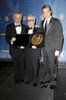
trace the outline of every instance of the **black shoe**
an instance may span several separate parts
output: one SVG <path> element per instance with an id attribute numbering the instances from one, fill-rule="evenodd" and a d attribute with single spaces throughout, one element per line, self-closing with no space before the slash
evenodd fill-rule
<path id="1" fill-rule="evenodd" d="M 39 84 L 43 85 L 47 83 L 50 83 L 50 79 L 44 81 L 41 81 Z"/>
<path id="2" fill-rule="evenodd" d="M 50 87 L 50 89 L 55 89 L 55 84 L 51 84 Z"/>
<path id="3" fill-rule="evenodd" d="M 20 82 L 23 83 L 24 83 L 24 79 L 20 79 Z"/>
<path id="4" fill-rule="evenodd" d="M 45 81 L 42 81 L 38 83 L 42 85 L 44 82 Z"/>
<path id="5" fill-rule="evenodd" d="M 26 86 L 27 85 L 31 83 L 28 81 L 25 82 Z"/>
<path id="6" fill-rule="evenodd" d="M 57 81 L 57 78 L 55 78 L 55 81 Z"/>
<path id="7" fill-rule="evenodd" d="M 19 80 L 17 80 L 16 79 L 15 84 L 19 84 Z"/>
<path id="8" fill-rule="evenodd" d="M 34 82 L 33 87 L 37 87 L 37 83 L 36 85 Z"/>
<path id="9" fill-rule="evenodd" d="M 57 81 L 53 80 L 50 85 L 50 89 L 55 89 L 55 87 L 57 83 Z"/>
<path id="10" fill-rule="evenodd" d="M 48 84 L 44 84 L 40 87 L 43 88 L 47 88 L 48 86 Z"/>

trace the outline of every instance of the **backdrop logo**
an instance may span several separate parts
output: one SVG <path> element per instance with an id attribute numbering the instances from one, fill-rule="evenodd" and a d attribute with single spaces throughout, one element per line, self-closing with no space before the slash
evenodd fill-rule
<path id="1" fill-rule="evenodd" d="M 60 14 L 59 18 L 62 19 L 64 19 L 64 14 Z"/>
<path id="2" fill-rule="evenodd" d="M 41 20 L 44 20 L 44 18 L 42 14 L 40 17 Z"/>
<path id="3" fill-rule="evenodd" d="M 0 16 L 0 20 L 1 22 L 1 18 Z"/>
<path id="4" fill-rule="evenodd" d="M 9 21 L 9 17 L 7 16 L 6 15 L 4 19 L 6 20 L 4 21 Z"/>
<path id="5" fill-rule="evenodd" d="M 26 19 L 26 16 L 23 16 L 23 21 L 27 20 Z"/>

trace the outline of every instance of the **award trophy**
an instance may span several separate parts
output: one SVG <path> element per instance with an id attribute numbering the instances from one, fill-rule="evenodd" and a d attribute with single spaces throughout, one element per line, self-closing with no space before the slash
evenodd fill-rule
<path id="1" fill-rule="evenodd" d="M 37 46 L 41 44 L 43 40 L 43 35 L 39 33 L 36 33 L 36 34 L 32 36 L 31 40 L 31 44 Z"/>

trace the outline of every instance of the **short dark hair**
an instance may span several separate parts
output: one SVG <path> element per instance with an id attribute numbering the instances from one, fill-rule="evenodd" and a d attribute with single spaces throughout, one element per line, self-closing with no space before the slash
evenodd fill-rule
<path id="1" fill-rule="evenodd" d="M 44 9 L 49 7 L 49 8 L 51 12 L 51 16 L 52 14 L 52 10 L 50 6 L 48 5 L 44 5 L 41 10 L 42 11 Z"/>
<path id="2" fill-rule="evenodd" d="M 15 11 L 13 14 L 14 17 L 14 14 L 20 14 L 22 16 L 24 15 L 19 11 Z"/>

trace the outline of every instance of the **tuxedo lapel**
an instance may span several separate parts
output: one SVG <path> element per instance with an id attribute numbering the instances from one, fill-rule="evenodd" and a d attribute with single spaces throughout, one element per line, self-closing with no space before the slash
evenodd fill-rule
<path id="1" fill-rule="evenodd" d="M 12 28 L 13 26 L 12 30 L 13 28 L 13 34 L 16 35 L 16 31 L 14 23 L 13 22 Z"/>
<path id="2" fill-rule="evenodd" d="M 23 24 L 21 24 L 21 34 L 24 34 L 25 33 L 25 29 Z"/>
<path id="3" fill-rule="evenodd" d="M 21 34 L 23 34 L 27 33 L 26 30 L 25 26 L 22 24 L 21 25 Z"/>
<path id="4" fill-rule="evenodd" d="M 44 29 L 43 25 L 45 20 L 43 20 L 41 24 L 41 28 Z"/>
<path id="5" fill-rule="evenodd" d="M 52 27 L 52 23 L 50 23 L 47 28 L 46 34 L 48 34 Z"/>
<path id="6" fill-rule="evenodd" d="M 26 28 L 25 33 L 28 34 L 28 32 L 29 28 Z"/>
<path id="7" fill-rule="evenodd" d="M 34 26 L 33 33 L 34 35 L 36 32 L 36 28 Z"/>
<path id="8" fill-rule="evenodd" d="M 52 27 L 54 22 L 53 17 L 52 17 L 48 26 L 46 33 L 48 35 L 53 28 Z"/>
<path id="9" fill-rule="evenodd" d="M 23 34 L 23 27 L 21 23 L 21 34 Z"/>

